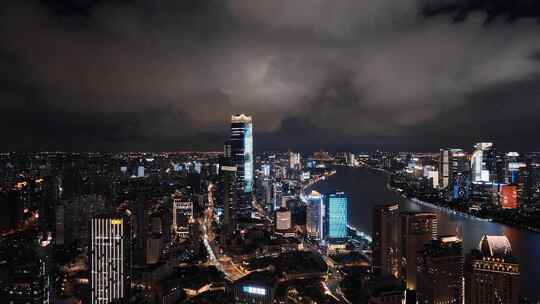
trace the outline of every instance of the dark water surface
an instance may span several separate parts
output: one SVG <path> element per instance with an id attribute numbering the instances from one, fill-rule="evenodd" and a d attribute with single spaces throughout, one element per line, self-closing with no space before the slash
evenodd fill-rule
<path id="1" fill-rule="evenodd" d="M 439 234 L 456 234 L 456 226 L 461 228 L 464 245 L 464 253 L 468 252 L 473 248 L 477 247 L 482 235 L 506 235 L 510 240 L 514 254 L 519 258 L 521 269 L 522 294 L 536 300 L 540 300 L 540 233 L 536 233 L 517 229 L 501 224 L 486 221 L 482 221 L 422 205 L 405 198 L 386 188 L 387 175 L 382 172 L 365 168 L 339 168 L 336 174 L 313 186 L 316 190 L 322 193 L 338 190 L 345 191 L 349 197 L 348 211 L 349 215 L 349 223 L 362 231 L 371 235 L 373 207 L 378 204 L 400 202 L 401 209 L 412 211 L 427 211 L 438 214 Z"/>

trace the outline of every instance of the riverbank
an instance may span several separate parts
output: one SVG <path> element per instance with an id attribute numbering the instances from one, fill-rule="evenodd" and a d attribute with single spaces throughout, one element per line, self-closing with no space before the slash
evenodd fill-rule
<path id="1" fill-rule="evenodd" d="M 345 192 L 349 198 L 348 211 L 348 220 L 351 225 L 370 234 L 373 226 L 373 211 L 375 207 L 382 204 L 399 203 L 402 212 L 432 212 L 438 215 L 438 231 L 440 235 L 461 234 L 463 242 L 463 254 L 467 254 L 472 250 L 478 248 L 479 242 L 484 235 L 506 235 L 510 241 L 512 248 L 512 252 L 519 260 L 521 271 L 521 294 L 536 301 L 540 300 L 540 291 L 537 287 L 537 282 L 540 275 L 537 258 L 540 254 L 540 234 L 511 227 L 494 221 L 478 220 L 460 214 L 418 203 L 408 198 L 404 197 L 398 192 L 389 190 L 386 185 L 388 180 L 388 175 L 380 170 L 375 170 L 365 167 L 355 168 L 339 167 L 336 174 L 316 184 L 312 189 L 322 193 L 327 193 L 338 189 Z"/>
<path id="2" fill-rule="evenodd" d="M 307 184 L 302 187 L 302 191 L 300 195 L 300 199 L 305 203 L 307 204 L 307 200 L 306 196 L 310 195 L 308 194 L 309 190 L 316 186 L 319 183 L 324 181 L 328 178 L 336 174 L 338 170 L 333 170 L 322 176 L 312 180 Z M 370 243 L 372 242 L 372 236 L 367 233 L 363 231 L 362 231 L 353 225 L 349 223 L 348 222 L 347 227 L 348 229 L 356 234 L 356 237 L 358 237 Z"/>
<path id="3" fill-rule="evenodd" d="M 522 224 L 517 224 L 504 218 L 500 217 L 485 217 L 481 215 L 469 213 L 462 209 L 454 208 L 450 206 L 428 202 L 422 200 L 415 196 L 411 195 L 406 195 L 404 190 L 390 185 L 390 181 L 392 172 L 383 169 L 377 168 L 368 167 L 366 168 L 376 170 L 386 174 L 388 179 L 387 184 L 387 189 L 396 193 L 418 204 L 432 208 L 444 211 L 449 213 L 458 215 L 469 218 L 474 220 L 494 222 L 518 229 L 527 231 L 535 233 L 540 233 L 540 228 L 532 227 L 528 225 Z"/>

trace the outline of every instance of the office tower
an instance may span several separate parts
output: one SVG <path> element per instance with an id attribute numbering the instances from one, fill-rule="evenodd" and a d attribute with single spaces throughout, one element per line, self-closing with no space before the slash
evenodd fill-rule
<path id="1" fill-rule="evenodd" d="M 263 175 L 266 178 L 264 179 L 268 179 L 270 176 L 271 171 L 271 167 L 270 164 L 263 164 L 261 167 Z"/>
<path id="2" fill-rule="evenodd" d="M 425 304 L 445 303 L 450 304 L 462 304 L 463 300 L 463 267 L 464 261 L 462 251 L 462 242 L 457 236 L 445 236 L 429 242 L 425 244 L 424 248 L 419 254 L 417 261 L 418 275 L 417 273 L 418 284 L 417 293 L 418 303 Z"/>
<path id="3" fill-rule="evenodd" d="M 441 149 L 440 151 L 439 168 L 439 184 L 442 189 L 447 188 L 450 182 L 450 157 L 451 151 L 448 149 Z"/>
<path id="4" fill-rule="evenodd" d="M 236 214 L 237 202 L 236 179 L 237 167 L 228 165 L 222 165 L 220 169 L 221 180 L 220 195 L 222 200 L 223 208 L 223 224 L 222 226 L 223 236 L 227 236 L 231 234 L 235 231 L 236 227 Z"/>
<path id="5" fill-rule="evenodd" d="M 313 191 L 307 197 L 306 220 L 306 226 L 307 234 L 312 237 L 319 240 L 323 238 L 323 219 L 324 215 L 323 198 L 319 192 Z"/>
<path id="6" fill-rule="evenodd" d="M 273 210 L 277 210 L 281 205 L 282 204 L 283 190 L 283 184 L 280 182 L 275 182 L 272 184 L 273 188 Z"/>
<path id="7" fill-rule="evenodd" d="M 231 133 L 227 144 L 230 148 L 230 157 L 232 158 L 233 164 L 237 167 L 236 182 L 237 190 L 242 193 L 241 204 L 243 209 L 251 207 L 251 200 L 253 184 L 253 144 L 252 121 L 252 117 L 244 114 L 239 114 L 231 116 Z"/>
<path id="8" fill-rule="evenodd" d="M 417 253 L 424 249 L 424 244 L 436 238 L 437 236 L 437 216 L 433 213 L 426 213 L 406 212 L 401 214 L 401 260 L 403 264 L 402 266 L 401 275 L 406 282 L 406 286 L 408 290 L 416 290 L 417 286 L 417 269 L 416 265 L 417 257 Z"/>
<path id="9" fill-rule="evenodd" d="M 346 156 L 346 162 L 347 166 L 352 167 L 356 166 L 357 164 L 356 158 L 354 153 L 347 153 Z"/>
<path id="10" fill-rule="evenodd" d="M 325 226 L 324 228 L 325 238 L 329 240 L 341 240 L 346 238 L 348 234 L 347 221 L 348 210 L 347 209 L 348 199 L 344 192 L 334 192 L 326 196 L 324 220 Z"/>
<path id="11" fill-rule="evenodd" d="M 38 204 L 39 217 L 38 220 L 39 227 L 42 232 L 50 232 L 55 231 L 56 227 L 56 204 L 58 203 L 59 195 L 59 182 L 57 178 L 51 177 L 36 179 L 34 182 L 37 191 L 36 193 L 36 197 Z"/>
<path id="12" fill-rule="evenodd" d="M 426 178 L 431 181 L 431 187 L 435 189 L 440 187 L 439 178 L 439 171 L 437 170 L 428 170 L 428 172 L 426 174 Z"/>
<path id="13" fill-rule="evenodd" d="M 173 216 L 172 229 L 173 233 L 177 235 L 180 239 L 188 239 L 190 232 L 190 227 L 193 221 L 193 201 L 177 191 L 172 195 L 173 207 Z"/>
<path id="14" fill-rule="evenodd" d="M 161 246 L 161 239 L 156 235 L 152 235 L 152 236 L 146 239 L 145 258 L 145 262 L 150 265 L 158 263 L 160 258 Z"/>
<path id="15" fill-rule="evenodd" d="M 496 156 L 495 149 L 492 143 L 479 143 L 474 146 L 474 151 L 472 155 L 471 160 L 472 182 L 485 182 L 496 181 L 496 176 L 497 172 L 496 167 Z"/>
<path id="16" fill-rule="evenodd" d="M 518 181 L 520 170 L 527 167 L 525 162 L 520 161 L 520 157 L 519 153 L 515 152 L 510 152 L 505 155 L 504 162 L 504 183 L 510 184 L 517 183 Z"/>
<path id="17" fill-rule="evenodd" d="M 108 304 L 115 301 L 126 300 L 129 296 L 131 280 L 131 223 L 128 215 L 119 215 L 103 215 L 92 217 L 90 225 L 90 235 L 89 258 L 91 274 L 90 273 L 91 301 L 92 304 Z"/>
<path id="18" fill-rule="evenodd" d="M 145 175 L 145 167 L 141 165 L 140 164 L 137 168 L 137 177 L 144 177 Z"/>
<path id="19" fill-rule="evenodd" d="M 146 240 L 146 247 L 145 249 L 146 253 L 145 260 L 146 264 L 154 264 L 158 263 L 160 259 L 162 239 L 162 233 L 163 233 L 161 216 L 159 213 L 155 213 L 150 216 L 150 236 Z"/>
<path id="20" fill-rule="evenodd" d="M 275 222 L 276 230 L 279 231 L 283 231 L 291 229 L 292 224 L 291 217 L 291 211 L 284 207 L 280 207 L 282 208 L 277 209 L 275 213 Z"/>
<path id="21" fill-rule="evenodd" d="M 469 169 L 469 165 L 466 153 L 464 153 L 462 149 L 441 149 L 440 152 L 439 167 L 438 171 L 439 175 L 438 182 L 440 188 L 447 189 L 449 194 L 451 194 L 451 198 L 455 199 L 464 196 L 465 189 L 460 189 L 466 186 Z"/>
<path id="22" fill-rule="evenodd" d="M 290 152 L 289 153 L 289 168 L 294 170 L 298 170 L 300 169 L 301 161 L 300 153 Z"/>
<path id="23" fill-rule="evenodd" d="M 155 213 L 150 216 L 150 230 L 151 234 L 155 234 L 161 236 L 163 232 L 163 228 L 161 214 L 157 213 Z"/>
<path id="24" fill-rule="evenodd" d="M 474 249 L 466 256 L 465 279 L 465 303 L 470 304 L 502 303 L 507 304 L 515 304 L 519 303 L 519 296 L 520 288 L 519 284 L 520 268 L 516 257 L 512 256 L 512 250 L 510 242 L 506 236 L 484 236 L 479 243 L 479 249 Z"/>
<path id="25" fill-rule="evenodd" d="M 392 275 L 397 278 L 399 277 L 400 267 L 400 255 L 399 251 L 400 241 L 400 223 L 399 204 L 395 203 L 396 204 L 391 204 L 375 206 L 374 210 L 373 225 L 373 229 L 372 233 L 373 239 L 372 243 L 373 245 L 373 272 L 378 273 Z"/>
<path id="26" fill-rule="evenodd" d="M 504 209 L 516 209 L 518 206 L 518 187 L 515 185 L 502 185 L 500 189 L 500 207 Z"/>

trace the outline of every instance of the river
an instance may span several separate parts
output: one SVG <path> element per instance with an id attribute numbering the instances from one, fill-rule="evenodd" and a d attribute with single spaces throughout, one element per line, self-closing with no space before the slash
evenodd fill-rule
<path id="1" fill-rule="evenodd" d="M 338 169 L 336 174 L 314 185 L 313 188 L 322 193 L 338 190 L 346 192 L 349 198 L 348 211 L 350 224 L 362 231 L 372 235 L 372 221 L 373 209 L 375 205 L 399 201 L 401 210 L 414 211 L 429 211 L 438 214 L 439 235 L 448 234 L 456 234 L 456 226 L 462 231 L 464 253 L 468 252 L 473 248 L 477 247 L 482 235 L 506 235 L 510 240 L 513 252 L 519 259 L 521 267 L 521 294 L 535 300 L 540 300 L 540 290 L 538 283 L 540 277 L 540 251 L 540 233 L 521 230 L 498 223 L 479 220 L 422 205 L 401 196 L 386 188 L 387 174 L 383 172 L 365 168 L 347 168 L 343 167 Z"/>

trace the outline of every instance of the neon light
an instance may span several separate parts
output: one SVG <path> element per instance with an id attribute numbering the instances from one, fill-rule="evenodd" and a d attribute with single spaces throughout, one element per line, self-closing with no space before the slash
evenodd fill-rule
<path id="1" fill-rule="evenodd" d="M 243 292 L 250 293 L 250 294 L 263 295 L 263 296 L 266 295 L 266 290 L 267 289 L 258 287 L 250 286 L 243 286 Z"/>

